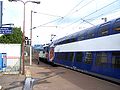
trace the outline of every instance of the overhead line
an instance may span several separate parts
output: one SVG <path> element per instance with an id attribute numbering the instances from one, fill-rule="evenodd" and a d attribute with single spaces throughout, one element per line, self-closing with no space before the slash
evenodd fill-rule
<path id="1" fill-rule="evenodd" d="M 82 18 L 81 18 L 76 21 L 64 27 L 64 28 L 68 27 L 81 20 L 84 22 L 88 23 L 93 26 L 95 26 L 95 25 L 86 20 L 85 20 Z"/>
<path id="2" fill-rule="evenodd" d="M 81 18 L 81 21 L 82 19 L 84 23 L 85 22 L 93 26 L 95 26 L 95 25 L 86 20 L 85 20 Z"/>
<path id="3" fill-rule="evenodd" d="M 64 27 L 66 27 L 73 25 L 72 24 L 76 23 L 84 18 L 85 18 L 101 10 L 109 6 L 118 1 L 119 0 L 116 0 L 111 3 L 95 11 L 89 14 L 84 17 L 83 17 L 72 23 Z"/>
<path id="4" fill-rule="evenodd" d="M 118 10 L 116 11 L 108 12 L 95 17 L 93 17 L 89 19 L 85 20 L 88 21 L 90 21 L 88 22 L 95 20 L 97 18 L 102 16 L 106 14 L 118 12 Z M 80 24 L 75 27 L 77 27 L 84 22 L 80 22 L 82 23 L 78 23 Z M 114 10 L 119 9 L 120 9 L 120 7 L 118 8 L 117 8 Z"/>
<path id="5" fill-rule="evenodd" d="M 86 6 L 94 1 L 95 0 L 92 0 L 90 1 L 86 4 L 74 12 L 77 12 Z"/>
<path id="6" fill-rule="evenodd" d="M 53 20 L 46 23 L 40 25 L 36 27 L 33 27 L 33 29 L 40 28 L 38 27 L 43 27 L 43 26 L 48 24 L 51 23 L 52 23 L 62 18 L 58 18 L 58 19 Z M 57 26 L 56 25 L 56 27 L 57 27 Z"/>
<path id="7" fill-rule="evenodd" d="M 75 8 L 74 6 L 65 16 L 64 15 L 62 20 L 65 18 L 66 17 L 78 6 L 84 1 L 86 0 L 83 0 L 81 1 L 76 5 L 75 4 Z M 61 20 L 59 21 L 57 22 L 60 22 Z"/>
<path id="8" fill-rule="evenodd" d="M 68 16 L 72 11 L 84 1 L 86 0 L 83 0 L 81 1 L 74 7 L 67 13 L 64 17 Z"/>
<path id="9" fill-rule="evenodd" d="M 95 0 L 92 0 L 90 1 L 86 4 L 74 12 L 72 14 L 79 11 L 79 10 L 83 8 L 94 1 Z M 62 20 L 66 17 L 67 17 L 69 13 L 73 10 L 78 6 L 79 6 L 79 4 L 80 4 L 84 1 L 86 0 L 83 0 L 78 4 L 66 15 L 64 16 Z M 60 22 L 59 20 L 58 22 Z"/>
<path id="10" fill-rule="evenodd" d="M 118 12 L 118 10 L 116 9 L 120 9 L 120 6 L 119 8 L 114 9 L 117 10 L 117 11 L 113 11 L 109 12 L 111 11 L 108 12 L 95 17 L 93 17 L 89 19 L 86 20 L 95 20 L 97 18 L 106 14 Z"/>
<path id="11" fill-rule="evenodd" d="M 119 0 L 116 0 L 111 3 L 95 11 L 89 14 L 82 18 L 85 18 L 101 10 L 109 6 L 118 1 Z"/>

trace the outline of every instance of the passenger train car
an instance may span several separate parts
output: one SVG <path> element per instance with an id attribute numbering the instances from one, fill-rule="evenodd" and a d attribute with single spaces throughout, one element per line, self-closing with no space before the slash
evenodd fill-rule
<path id="1" fill-rule="evenodd" d="M 49 61 L 54 63 L 77 70 L 93 75 L 100 77 L 120 83 L 120 18 L 118 18 L 102 24 L 95 26 L 92 27 L 75 33 L 64 37 L 54 41 L 53 42 L 50 47 L 49 56 Z"/>

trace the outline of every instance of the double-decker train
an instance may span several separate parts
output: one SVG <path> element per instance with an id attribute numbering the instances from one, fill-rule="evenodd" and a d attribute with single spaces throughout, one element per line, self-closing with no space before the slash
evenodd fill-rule
<path id="1" fill-rule="evenodd" d="M 95 26 L 92 27 L 75 33 L 64 37 L 54 41 L 53 42 L 50 47 L 49 52 L 49 57 L 48 61 L 53 63 L 57 64 L 74 69 L 83 72 L 100 77 L 104 78 L 108 80 L 111 80 L 115 82 L 120 83 L 120 18 L 119 18 L 112 20 L 99 25 Z"/>

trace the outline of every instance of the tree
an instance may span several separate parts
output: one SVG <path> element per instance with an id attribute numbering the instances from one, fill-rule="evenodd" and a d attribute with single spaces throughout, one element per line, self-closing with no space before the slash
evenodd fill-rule
<path id="1" fill-rule="evenodd" d="M 12 34 L 2 35 L 0 38 L 0 43 L 13 44 L 11 43 L 18 44 L 22 44 L 22 33 L 21 28 L 14 27 L 16 28 L 13 28 Z"/>

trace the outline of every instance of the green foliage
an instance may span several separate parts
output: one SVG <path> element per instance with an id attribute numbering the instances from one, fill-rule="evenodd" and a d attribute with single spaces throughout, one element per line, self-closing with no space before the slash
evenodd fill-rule
<path id="1" fill-rule="evenodd" d="M 16 28 L 13 28 L 12 34 L 2 35 L 0 38 L 0 43 L 13 44 L 11 43 L 18 44 L 22 44 L 22 33 L 21 28 L 14 27 Z"/>

